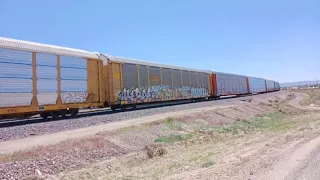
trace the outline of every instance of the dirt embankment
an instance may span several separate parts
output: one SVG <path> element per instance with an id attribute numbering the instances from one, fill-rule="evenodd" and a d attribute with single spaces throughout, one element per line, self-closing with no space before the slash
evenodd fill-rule
<path id="1" fill-rule="evenodd" d="M 311 89 L 307 90 L 298 90 L 294 91 L 295 94 L 299 94 L 302 97 L 299 103 L 302 107 L 303 106 L 310 108 L 320 108 L 320 89 Z"/>
<path id="2" fill-rule="evenodd" d="M 53 175 L 57 179 L 202 179 L 277 179 L 277 177 L 286 177 L 288 172 L 297 167 L 293 162 L 296 153 L 302 158 L 309 153 L 298 149 L 312 149 L 312 145 L 305 145 L 309 140 L 316 139 L 310 143 L 314 145 L 319 142 L 316 138 L 320 129 L 320 122 L 316 121 L 319 117 L 318 112 L 293 106 L 292 100 L 296 99 L 296 95 L 285 92 L 280 92 L 275 96 L 265 100 L 258 97 L 244 98 L 229 106 L 205 109 L 163 118 L 155 121 L 123 127 L 121 129 L 103 132 L 84 138 L 68 140 L 55 144 L 0 156 L 0 178 L 5 179 L 11 178 L 15 179 L 41 172 L 43 179 L 47 175 Z M 281 171 L 279 167 L 287 167 L 291 170 L 285 169 Z"/>

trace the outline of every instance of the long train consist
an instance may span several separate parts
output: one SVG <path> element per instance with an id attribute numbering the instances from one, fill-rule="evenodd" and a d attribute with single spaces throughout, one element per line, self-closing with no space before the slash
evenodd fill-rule
<path id="1" fill-rule="evenodd" d="M 191 69 L 123 58 L 92 52 L 24 41 L 5 38 L 0 38 L 0 119 L 20 117 L 29 117 L 33 115 L 40 114 L 42 118 L 55 118 L 68 115 L 75 116 L 80 109 L 94 107 L 111 107 L 112 110 L 134 108 L 139 104 L 184 100 L 194 100 L 213 99 L 228 95 L 240 95 L 271 92 L 281 90 L 278 82 L 254 77 L 203 70 Z"/>

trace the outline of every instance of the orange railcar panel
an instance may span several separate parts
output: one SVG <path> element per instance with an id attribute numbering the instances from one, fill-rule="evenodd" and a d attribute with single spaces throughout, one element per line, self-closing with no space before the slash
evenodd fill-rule
<path id="1" fill-rule="evenodd" d="M 104 75 L 103 63 L 102 61 L 98 61 L 98 67 L 99 71 L 98 76 L 99 89 L 98 94 L 99 92 L 99 102 L 102 103 L 106 102 L 105 86 Z"/>
<path id="2" fill-rule="evenodd" d="M 94 102 L 99 102 L 100 95 L 99 94 L 99 67 L 98 60 L 93 60 L 89 59 L 91 60 L 87 60 L 87 76 L 88 80 L 87 84 L 88 90 L 87 102 L 93 103 Z"/>
<path id="3" fill-rule="evenodd" d="M 106 66 L 108 66 L 108 71 L 109 95 L 110 103 L 113 104 L 117 103 L 119 96 L 120 93 L 122 89 L 122 68 L 121 70 L 122 64 L 113 62 L 112 62 Z"/>
<path id="4" fill-rule="evenodd" d="M 212 91 L 211 91 L 213 96 L 217 96 L 218 91 L 217 86 L 217 75 L 216 74 L 212 74 L 211 77 L 212 81 L 211 85 L 212 83 Z"/>

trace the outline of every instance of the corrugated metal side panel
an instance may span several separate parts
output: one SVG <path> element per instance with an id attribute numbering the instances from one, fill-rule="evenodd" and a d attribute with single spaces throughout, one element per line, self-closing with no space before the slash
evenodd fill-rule
<path id="1" fill-rule="evenodd" d="M 123 86 L 122 80 L 122 76 L 123 76 L 121 71 L 121 67 L 122 65 L 117 63 L 113 63 L 108 67 L 110 67 L 109 72 L 110 78 L 109 76 L 110 94 L 110 99 L 112 103 L 118 103 L 119 99 L 119 95 L 120 95 L 123 89 L 122 84 Z"/>
<path id="2" fill-rule="evenodd" d="M 232 75 L 225 74 L 221 74 L 217 73 L 217 85 L 218 95 L 229 95 L 244 94 L 248 92 L 248 89 L 246 83 L 246 77 L 242 76 Z"/>
<path id="3" fill-rule="evenodd" d="M 64 80 L 63 80 L 61 82 L 62 95 L 62 99 L 63 103 L 78 103 L 85 102 L 87 99 L 87 82 L 85 81 Z"/>
<path id="4" fill-rule="evenodd" d="M 230 76 L 232 81 L 231 82 L 231 88 L 232 86 L 231 91 L 232 95 L 234 93 L 239 93 L 240 89 L 239 90 L 240 84 L 239 84 L 241 81 L 241 79 L 236 76 Z"/>
<path id="5" fill-rule="evenodd" d="M 109 103 L 110 103 L 112 99 L 111 98 L 111 93 L 113 86 L 110 82 L 112 82 L 112 75 L 109 74 L 109 70 L 112 65 L 111 64 L 109 65 L 103 65 L 102 69 L 103 71 L 103 76 L 105 95 L 105 99 L 106 97 L 105 101 Z M 112 96 L 113 98 L 113 95 Z"/>
<path id="6" fill-rule="evenodd" d="M 30 79 L 24 79 L 6 78 L 0 78 L 0 93 L 28 93 L 32 94 L 33 87 L 32 86 L 32 80 Z"/>
<path id="7" fill-rule="evenodd" d="M 280 85 L 277 81 L 277 89 L 279 90 L 280 89 Z"/>
<path id="8" fill-rule="evenodd" d="M 225 94 L 225 79 L 222 77 L 225 75 L 217 74 L 216 73 L 217 81 L 217 91 L 218 89 L 217 94 L 219 96 Z"/>
<path id="9" fill-rule="evenodd" d="M 63 91 L 62 96 L 63 103 L 81 103 L 86 101 L 88 96 L 88 93 L 86 92 L 64 92 Z"/>
<path id="10" fill-rule="evenodd" d="M 105 81 L 104 74 L 103 61 L 97 61 L 98 65 L 98 69 L 99 71 L 98 76 L 98 80 L 97 80 L 99 87 L 98 86 L 99 97 L 99 101 L 100 103 L 104 103 L 109 101 L 109 99 L 106 99 L 106 90 L 105 86 L 107 83 L 107 81 Z"/>
<path id="11" fill-rule="evenodd" d="M 162 86 L 168 86 L 172 88 L 171 85 L 172 87 L 171 74 L 171 70 L 166 68 L 163 68 L 162 71 Z"/>
<path id="12" fill-rule="evenodd" d="M 26 78 L 31 79 L 32 77 L 32 66 L 28 65 L 19 64 L 1 63 L 0 61 L 0 77 L 3 78 L 21 78 L 25 79 Z"/>
<path id="13" fill-rule="evenodd" d="M 122 65 L 123 71 L 123 88 L 130 89 L 137 88 L 138 86 L 138 77 L 137 66 L 134 64 L 128 64 L 126 63 Z"/>
<path id="14" fill-rule="evenodd" d="M 36 53 L 36 63 L 37 65 L 46 66 L 53 67 L 57 67 L 57 56 L 53 54 L 52 54 Z"/>
<path id="15" fill-rule="evenodd" d="M 249 81 L 250 89 L 252 93 L 260 93 L 265 91 L 265 84 L 264 79 L 260 78 L 253 77 L 249 77 Z"/>
<path id="16" fill-rule="evenodd" d="M 37 78 L 42 79 L 52 79 L 57 80 L 57 67 L 53 67 L 41 66 L 38 65 L 37 68 L 36 73 L 37 71 Z"/>
<path id="17" fill-rule="evenodd" d="M 191 86 L 194 87 L 200 87 L 198 86 L 197 73 L 195 72 L 190 72 L 191 82 Z"/>
<path id="18" fill-rule="evenodd" d="M 217 79 L 217 74 L 213 73 L 212 75 L 211 73 L 211 88 L 212 86 L 211 91 L 211 95 L 216 96 L 218 96 L 218 89 L 217 84 L 218 86 Z"/>
<path id="19" fill-rule="evenodd" d="M 191 88 L 190 85 L 190 78 L 189 71 L 184 71 L 183 69 L 182 73 L 183 87 L 181 91 L 180 89 L 181 97 L 182 99 L 186 99 L 190 98 L 191 94 L 190 93 Z"/>
<path id="20" fill-rule="evenodd" d="M 179 70 L 173 69 L 172 74 L 173 72 L 173 88 L 180 88 L 181 86 L 181 71 Z"/>
<path id="21" fill-rule="evenodd" d="M 87 61 L 87 89 L 88 97 L 86 102 L 92 103 L 101 102 L 100 99 L 100 93 L 103 92 L 103 87 L 100 86 L 99 75 L 99 61 L 94 59 L 90 59 L 88 60 Z M 76 76 L 75 79 L 77 79 Z M 100 91 L 99 89 L 100 87 Z"/>
<path id="22" fill-rule="evenodd" d="M 29 106 L 31 103 L 33 95 L 32 93 L 0 93 L 0 107 L 5 107 L 22 106 Z"/>
<path id="23" fill-rule="evenodd" d="M 118 57 L 110 56 L 105 54 L 105 56 L 109 58 L 111 61 L 119 63 L 127 63 L 141 65 L 157 67 L 172 69 L 182 70 L 189 71 L 193 71 L 205 73 L 210 74 L 211 72 L 206 70 L 194 69 L 181 67 L 175 66 L 167 65 L 156 63 L 149 62 L 140 60 L 130 59 L 131 58 Z"/>
<path id="24" fill-rule="evenodd" d="M 276 82 L 276 86 L 277 90 L 280 90 L 280 83 L 278 82 Z"/>
<path id="25" fill-rule="evenodd" d="M 239 79 L 240 85 L 239 83 L 240 92 L 241 94 L 245 94 L 248 93 L 248 89 L 246 79 L 246 77 L 240 76 L 238 76 L 240 80 Z"/>
<path id="26" fill-rule="evenodd" d="M 220 76 L 220 74 L 216 74 L 216 79 L 217 85 L 216 83 L 217 87 L 216 90 L 217 88 L 217 96 L 220 96 L 222 93 L 222 80 Z"/>
<path id="27" fill-rule="evenodd" d="M 208 89 L 209 87 L 209 74 L 205 73 L 202 73 L 202 80 L 203 88 Z"/>
<path id="28" fill-rule="evenodd" d="M 37 82 L 37 86 L 38 94 L 50 92 L 52 93 L 56 93 L 57 96 L 58 87 L 58 83 L 57 80 L 53 79 L 38 79 Z M 53 104 L 55 103 L 56 99 L 54 99 L 53 102 L 54 102 Z M 41 102 L 40 104 L 42 104 Z"/>
<path id="29" fill-rule="evenodd" d="M 19 50 L 12 50 L 4 48 L 0 48 L 0 107 L 25 106 L 31 105 L 33 95 L 32 90 L 33 92 L 32 81 L 32 53 Z"/>
<path id="30" fill-rule="evenodd" d="M 32 53 L 30 52 L 19 50 L 13 50 L 4 48 L 0 48 L 0 60 L 1 62 L 16 63 L 30 65 L 32 64 Z"/>
<path id="31" fill-rule="evenodd" d="M 87 79 L 87 69 L 79 69 L 67 68 L 61 67 L 61 77 L 64 77 L 64 79 L 81 80 L 86 81 Z"/>
<path id="32" fill-rule="evenodd" d="M 202 80 L 202 74 L 198 72 L 197 71 L 198 85 L 199 87 L 203 87 Z"/>
<path id="33" fill-rule="evenodd" d="M 58 95 L 58 90 L 57 69 L 57 56 L 55 55 L 49 54 L 38 53 L 37 52 L 36 57 L 37 70 L 36 68 L 37 75 L 37 97 L 38 103 L 39 105 L 56 104 L 57 99 Z"/>
<path id="34" fill-rule="evenodd" d="M 184 87 L 189 86 L 190 88 L 190 82 L 189 71 L 184 71 L 183 69 L 182 74 L 183 85 Z"/>
<path id="35" fill-rule="evenodd" d="M 86 69 L 87 67 L 87 63 L 86 59 L 77 57 L 65 56 L 61 56 L 60 58 L 61 62 L 60 63 L 61 67 L 71 68 L 75 69 L 76 68 Z"/>
<path id="36" fill-rule="evenodd" d="M 88 95 L 87 76 L 87 60 L 82 58 L 66 56 L 60 56 L 61 78 L 61 89 L 62 103 L 79 103 L 86 102 L 87 100 Z M 73 74 L 73 73 L 77 72 L 77 74 Z"/>
<path id="37" fill-rule="evenodd" d="M 139 69 L 140 81 L 140 86 L 141 88 L 145 88 L 148 87 L 148 74 L 147 67 L 143 65 L 140 65 Z"/>
<path id="38" fill-rule="evenodd" d="M 70 80 L 61 80 L 61 88 L 63 91 L 64 92 L 83 92 L 87 91 L 87 83 L 86 81 Z"/>
<path id="39" fill-rule="evenodd" d="M 161 84 L 160 77 L 161 79 L 160 68 L 158 67 L 149 67 L 149 74 L 150 78 L 149 76 L 150 84 L 152 86 L 160 86 Z"/>
<path id="40" fill-rule="evenodd" d="M 266 80 L 267 86 L 267 90 L 269 91 L 273 91 L 274 89 L 274 82 L 271 80 Z"/>

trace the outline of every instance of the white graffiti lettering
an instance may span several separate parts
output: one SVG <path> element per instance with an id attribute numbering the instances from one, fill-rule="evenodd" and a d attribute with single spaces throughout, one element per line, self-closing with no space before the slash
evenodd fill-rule
<path id="1" fill-rule="evenodd" d="M 172 88 L 169 86 L 153 86 L 149 88 L 140 88 L 136 87 L 131 89 L 124 88 L 119 94 L 119 103 L 126 103 L 130 104 L 146 102 L 161 101 L 171 100 L 182 99 L 199 98 L 208 96 L 208 90 L 205 88 L 195 87 L 191 87 L 187 86 L 180 88 Z"/>

